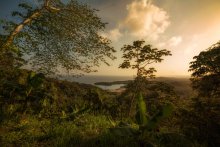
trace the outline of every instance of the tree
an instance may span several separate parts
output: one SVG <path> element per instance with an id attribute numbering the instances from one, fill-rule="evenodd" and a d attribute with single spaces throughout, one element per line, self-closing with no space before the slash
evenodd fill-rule
<path id="1" fill-rule="evenodd" d="M 155 68 L 149 67 L 151 68 L 146 69 L 150 64 L 155 63 L 161 62 L 163 61 L 162 57 L 171 55 L 170 51 L 166 50 L 167 49 L 159 50 L 156 48 L 152 48 L 152 46 L 150 45 L 144 45 L 145 41 L 135 41 L 134 40 L 133 45 L 123 45 L 125 46 L 121 49 L 123 52 L 123 56 L 121 57 L 125 59 L 124 60 L 123 63 L 118 67 L 123 69 L 126 68 L 136 69 L 137 70 L 137 74 L 136 78 L 133 82 L 128 85 L 130 87 L 127 87 L 128 91 L 132 92 L 132 95 L 130 99 L 129 98 L 130 104 L 130 109 L 129 116 L 133 115 L 132 112 L 133 105 L 135 102 L 135 98 L 138 99 L 138 95 L 142 95 L 147 88 L 146 84 L 150 84 L 147 80 L 147 78 L 153 78 L 155 77 L 154 72 L 156 72 Z M 143 95 L 146 96 L 146 94 Z"/>
<path id="2" fill-rule="evenodd" d="M 199 55 L 194 57 L 194 61 L 190 62 L 190 67 L 189 71 L 192 71 L 191 77 L 192 85 L 193 89 L 197 91 L 197 95 L 193 98 L 189 100 L 191 100 L 188 104 L 187 108 L 180 112 L 179 121 L 180 119 L 180 127 L 184 134 L 194 140 L 201 144 L 212 147 L 220 145 L 219 137 L 220 138 L 219 130 L 220 126 L 220 115 L 219 117 L 220 109 L 220 68 L 220 42 L 218 42 L 213 45 L 206 50 L 199 53 Z"/>
<path id="3" fill-rule="evenodd" d="M 190 67 L 189 71 L 192 71 L 191 79 L 193 88 L 198 91 L 199 95 L 199 96 L 212 97 L 219 97 L 220 95 L 220 42 L 217 42 L 217 43 L 208 48 L 206 51 L 202 51 L 199 55 L 194 57 L 194 61 L 190 62 Z"/>
<path id="4" fill-rule="evenodd" d="M 42 4 L 38 7 L 34 7 L 26 3 L 18 4 L 27 11 L 17 12 L 12 12 L 12 16 L 19 17 L 21 23 L 5 21 L 4 26 L 3 24 L 4 31 L 1 35 L 3 39 L 2 43 L 0 45 L 1 53 L 6 52 L 12 54 L 14 58 L 16 57 L 26 59 L 28 67 L 40 72 L 47 73 L 54 73 L 64 69 L 68 71 L 78 71 L 89 72 L 96 71 L 92 68 L 95 66 L 99 66 L 101 62 L 108 63 L 106 58 L 115 59 L 115 57 L 111 54 L 116 51 L 110 46 L 110 40 L 99 35 L 99 32 L 105 28 L 105 23 L 101 22 L 100 18 L 96 14 L 96 10 L 92 9 L 88 5 L 79 4 L 76 0 L 71 0 L 68 4 L 64 4 L 59 0 L 41 0 Z M 7 57 L 4 54 L 1 58 Z"/>
<path id="5" fill-rule="evenodd" d="M 166 50 L 167 49 L 159 50 L 156 48 L 152 48 L 152 46 L 150 45 L 144 45 L 145 41 L 135 41 L 134 40 L 133 45 L 123 45 L 125 46 L 121 49 L 123 52 L 124 53 L 122 58 L 124 58 L 124 59 L 123 63 L 118 67 L 121 68 L 127 68 L 136 69 L 137 71 L 137 77 L 147 77 L 151 78 L 155 77 L 154 72 L 156 72 L 155 68 L 150 68 L 146 69 L 146 67 L 153 63 L 163 62 L 161 61 L 163 61 L 162 57 L 171 55 L 170 51 Z"/>

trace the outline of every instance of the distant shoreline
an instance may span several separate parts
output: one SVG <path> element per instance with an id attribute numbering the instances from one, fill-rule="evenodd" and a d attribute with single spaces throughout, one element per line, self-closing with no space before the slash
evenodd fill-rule
<path id="1" fill-rule="evenodd" d="M 190 79 L 189 77 L 159 77 L 155 79 L 152 81 L 164 82 L 174 87 L 174 90 L 180 97 L 185 98 L 189 97 L 193 92 L 193 91 L 190 85 L 191 84 Z M 123 92 L 126 88 L 124 87 L 130 82 L 134 80 L 115 80 L 117 81 L 101 82 L 96 82 L 93 84 L 103 89 L 107 90 L 111 92 L 119 93 Z M 115 88 L 116 87 L 118 88 Z"/>
<path id="2" fill-rule="evenodd" d="M 124 81 L 120 81 L 106 82 L 99 82 L 93 83 L 96 85 L 109 86 L 121 84 L 125 84 L 125 85 L 134 80 L 126 80 Z"/>
<path id="3" fill-rule="evenodd" d="M 109 86 L 121 84 L 127 85 L 129 83 L 133 81 L 134 80 L 122 80 L 124 81 L 119 81 L 105 82 L 95 82 L 94 85 Z M 169 84 L 169 81 L 178 80 L 176 81 L 187 80 L 185 79 L 189 80 L 189 78 L 187 77 L 158 77 L 154 79 L 150 79 L 154 81 L 159 81 L 168 82 Z"/>

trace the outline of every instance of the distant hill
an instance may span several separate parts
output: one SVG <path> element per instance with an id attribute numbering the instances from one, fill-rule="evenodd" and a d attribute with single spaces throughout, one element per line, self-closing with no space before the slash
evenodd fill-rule
<path id="1" fill-rule="evenodd" d="M 190 81 L 189 78 L 180 77 L 182 78 L 176 77 L 159 77 L 153 80 L 156 81 L 164 82 L 173 86 L 174 87 L 174 91 L 181 97 L 185 98 L 186 97 L 190 97 L 192 95 L 193 91 L 190 85 Z M 126 81 L 121 81 L 105 82 L 96 82 L 95 85 L 99 85 L 108 86 L 120 84 L 125 84 L 125 85 L 132 81 L 133 80 L 124 80 Z"/>
<path id="2" fill-rule="evenodd" d="M 161 81 L 171 85 L 174 87 L 174 91 L 181 97 L 185 98 L 186 97 L 190 97 L 193 93 L 193 91 L 190 84 L 192 83 L 190 82 L 189 78 L 184 78 L 168 77 L 160 77 L 155 79 L 157 81 Z"/>

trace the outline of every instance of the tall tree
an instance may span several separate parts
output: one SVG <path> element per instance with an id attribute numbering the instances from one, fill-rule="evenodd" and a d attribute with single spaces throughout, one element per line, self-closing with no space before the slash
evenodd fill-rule
<path id="1" fill-rule="evenodd" d="M 120 49 L 124 52 L 123 53 L 122 59 L 123 57 L 124 59 L 123 63 L 119 65 L 119 68 L 125 69 L 127 68 L 136 69 L 136 77 L 134 81 L 128 85 L 128 91 L 132 92 L 132 95 L 129 101 L 130 101 L 130 109 L 129 116 L 133 115 L 132 112 L 132 108 L 134 108 L 135 98 L 138 100 L 138 95 L 144 94 L 145 97 L 147 95 L 143 92 L 145 91 L 145 93 L 147 88 L 148 90 L 147 83 L 148 85 L 152 84 L 147 81 L 147 78 L 153 78 L 155 77 L 154 72 L 156 72 L 156 69 L 152 67 L 148 67 L 153 63 L 163 62 L 162 56 L 169 56 L 171 55 L 170 51 L 166 50 L 167 49 L 160 50 L 156 48 L 152 48 L 152 46 L 150 45 L 144 45 L 145 41 L 135 41 L 134 40 L 133 45 L 123 45 L 125 46 Z"/>
<path id="2" fill-rule="evenodd" d="M 1 35 L 3 39 L 1 46 L 1 52 L 13 52 L 13 56 L 21 57 L 27 61 L 28 66 L 37 71 L 48 73 L 53 73 L 64 69 L 68 71 L 78 71 L 89 72 L 96 71 L 92 68 L 95 66 L 99 66 L 102 61 L 108 65 L 108 59 L 115 59 L 112 53 L 116 51 L 110 46 L 110 40 L 99 35 L 99 32 L 105 28 L 105 25 L 96 14 L 96 10 L 90 8 L 89 6 L 81 4 L 74 0 L 70 0 L 66 5 L 60 0 L 39 0 L 42 2 L 40 6 L 35 8 L 31 5 L 27 3 L 22 3 L 18 5 L 27 11 L 17 12 L 12 12 L 12 15 L 20 18 L 20 23 L 7 21 L 4 26 L 4 31 Z"/>
<path id="3" fill-rule="evenodd" d="M 220 95 L 220 42 L 217 42 L 217 43 L 208 48 L 206 51 L 202 51 L 199 55 L 194 57 L 194 61 L 190 62 L 190 67 L 189 71 L 193 72 L 192 73 L 192 77 L 191 79 L 193 88 L 198 91 L 198 92 L 200 96 L 211 97 L 219 97 Z"/>

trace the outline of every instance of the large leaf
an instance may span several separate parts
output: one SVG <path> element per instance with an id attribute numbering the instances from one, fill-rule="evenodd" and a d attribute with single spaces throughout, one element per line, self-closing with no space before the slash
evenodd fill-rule
<path id="1" fill-rule="evenodd" d="M 165 105 L 158 113 L 157 113 L 150 119 L 144 128 L 148 130 L 149 131 L 156 129 L 159 124 L 162 120 L 166 118 L 171 114 L 173 110 L 173 106 L 170 104 Z"/>
<path id="2" fill-rule="evenodd" d="M 141 93 L 139 93 L 138 100 L 138 110 L 136 116 L 136 121 L 137 121 L 139 125 L 146 125 L 148 121 L 147 116 L 146 104 L 145 103 L 143 97 Z"/>

